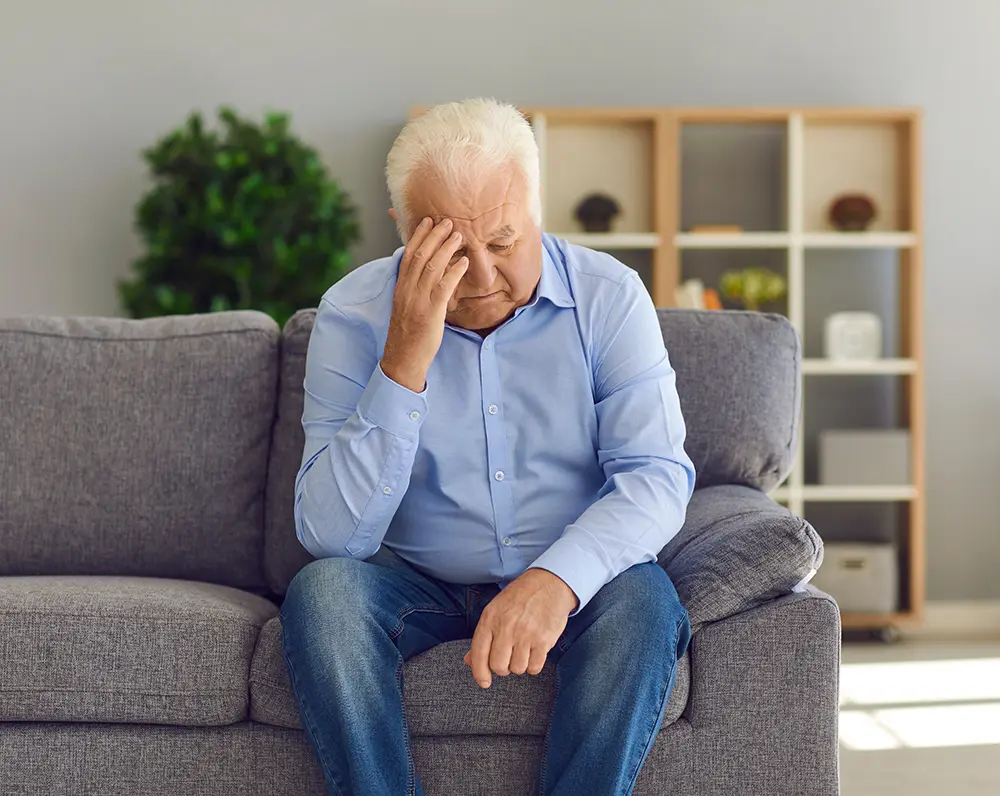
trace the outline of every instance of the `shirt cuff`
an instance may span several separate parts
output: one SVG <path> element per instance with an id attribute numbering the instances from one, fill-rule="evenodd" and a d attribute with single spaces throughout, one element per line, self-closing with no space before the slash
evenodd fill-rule
<path id="1" fill-rule="evenodd" d="M 357 406 L 358 414 L 367 421 L 399 437 L 415 441 L 427 412 L 426 387 L 422 393 L 415 393 L 386 376 L 379 365 L 373 373 Z"/>
<path id="2" fill-rule="evenodd" d="M 548 571 L 562 579 L 579 599 L 579 606 L 568 616 L 573 616 L 580 612 L 585 606 L 608 581 L 604 567 L 593 555 L 565 538 L 559 538 L 527 568 L 539 568 Z"/>

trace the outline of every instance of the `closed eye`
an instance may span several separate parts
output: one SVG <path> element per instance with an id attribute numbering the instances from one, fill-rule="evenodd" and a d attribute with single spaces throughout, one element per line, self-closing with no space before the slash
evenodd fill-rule
<path id="1" fill-rule="evenodd" d="M 514 248 L 514 244 L 508 244 L 504 245 L 500 244 L 490 244 L 490 249 L 495 252 L 502 253 L 508 252 Z"/>

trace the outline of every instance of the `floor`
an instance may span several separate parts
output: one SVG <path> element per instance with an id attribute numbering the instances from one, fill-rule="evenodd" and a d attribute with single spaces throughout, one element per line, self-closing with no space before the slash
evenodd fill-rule
<path id="1" fill-rule="evenodd" d="M 904 641 L 894 644 L 845 644 L 842 659 L 841 706 L 841 796 L 1000 796 L 1000 640 L 977 642 Z"/>

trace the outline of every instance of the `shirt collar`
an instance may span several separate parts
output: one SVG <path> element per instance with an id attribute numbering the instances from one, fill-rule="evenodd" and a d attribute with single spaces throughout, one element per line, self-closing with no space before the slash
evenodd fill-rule
<path id="1" fill-rule="evenodd" d="M 564 307 L 575 307 L 575 302 L 564 282 L 558 266 L 552 256 L 543 238 L 543 260 L 541 274 L 536 293 L 536 299 L 545 298 L 557 306 Z"/>

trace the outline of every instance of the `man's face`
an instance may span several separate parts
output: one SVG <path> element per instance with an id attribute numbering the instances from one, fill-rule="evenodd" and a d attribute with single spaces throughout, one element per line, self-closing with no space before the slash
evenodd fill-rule
<path id="1" fill-rule="evenodd" d="M 530 217 L 526 181 L 517 168 L 509 167 L 497 171 L 482 180 L 459 191 L 450 188 L 432 171 L 425 170 L 412 176 L 408 190 L 410 227 L 408 238 L 423 218 L 430 217 L 436 223 L 450 217 L 456 231 L 463 235 L 463 245 L 452 259 L 469 258 L 469 266 L 448 307 L 446 321 L 453 326 L 485 333 L 500 325 L 512 315 L 515 309 L 529 302 L 540 277 L 542 264 L 542 245 L 540 231 Z"/>

